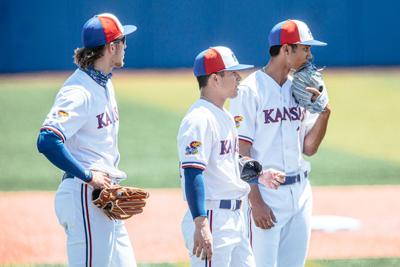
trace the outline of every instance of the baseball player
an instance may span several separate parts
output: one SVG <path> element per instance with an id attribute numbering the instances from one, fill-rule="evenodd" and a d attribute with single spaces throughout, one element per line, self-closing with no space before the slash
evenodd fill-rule
<path id="1" fill-rule="evenodd" d="M 253 67 L 254 66 L 240 64 L 231 50 L 226 47 L 219 46 L 210 48 L 200 53 L 196 58 L 194 64 L 194 72 L 200 87 L 201 97 L 192 105 L 182 121 L 177 138 L 182 180 L 182 186 L 189 208 L 182 222 L 182 229 L 184 237 L 191 259 L 191 266 L 255 266 L 254 260 L 250 245 L 245 233 L 245 223 L 241 207 L 243 199 L 247 196 L 250 189 L 248 184 L 240 179 L 238 159 L 238 138 L 235 122 L 231 114 L 223 107 L 226 99 L 237 96 L 237 87 L 241 78 L 237 71 Z"/>
<path id="2" fill-rule="evenodd" d="M 276 190 L 272 190 L 262 185 L 251 185 L 249 200 L 251 207 L 250 237 L 257 267 L 297 267 L 304 266 L 308 248 L 311 230 L 311 222 L 312 198 L 309 180 L 310 164 L 303 159 L 302 154 L 310 156 L 315 154 L 325 135 L 331 110 L 328 104 L 322 113 L 314 115 L 298 105 L 291 93 L 291 81 L 289 77 L 289 71 L 297 69 L 312 58 L 311 46 L 323 46 L 327 44 L 313 39 L 308 27 L 304 22 L 297 20 L 286 20 L 275 25 L 269 35 L 270 54 L 271 58 L 265 67 L 251 74 L 240 84 L 238 96 L 231 101 L 231 113 L 240 120 L 239 135 L 240 154 L 250 156 L 261 163 L 264 168 L 273 168 L 286 172 L 286 182 Z M 316 88 L 306 88 L 316 97 L 320 94 Z"/>
<path id="3" fill-rule="evenodd" d="M 135 258 L 128 234 L 122 221 L 109 219 L 103 212 L 92 203 L 92 192 L 94 188 L 110 187 L 126 178 L 126 174 L 118 169 L 120 157 L 117 145 L 119 122 L 118 109 L 111 77 L 113 68 L 119 68 L 123 66 L 127 35 L 135 31 L 136 27 L 132 25 L 122 26 L 118 18 L 111 14 L 105 13 L 94 16 L 85 23 L 82 30 L 83 47 L 75 50 L 74 59 L 78 69 L 67 79 L 57 95 L 53 106 L 43 124 L 37 142 L 38 150 L 42 153 L 56 166 L 65 172 L 55 197 L 55 209 L 59 222 L 64 228 L 67 236 L 68 266 L 102 267 L 117 266 L 136 266 Z"/>

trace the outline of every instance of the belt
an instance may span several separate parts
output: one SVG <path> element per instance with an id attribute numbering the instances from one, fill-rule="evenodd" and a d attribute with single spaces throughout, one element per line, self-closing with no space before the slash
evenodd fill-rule
<path id="1" fill-rule="evenodd" d="M 215 208 L 233 210 L 237 210 L 241 209 L 242 204 L 242 200 L 206 200 L 206 207 L 207 209 L 211 209 Z"/>
<path id="2" fill-rule="evenodd" d="M 285 178 L 285 182 L 280 185 L 289 185 L 299 182 L 301 182 L 302 178 L 302 174 L 296 174 L 298 175 L 290 176 L 286 176 Z M 304 173 L 304 178 L 302 179 L 306 179 L 308 177 L 308 173 L 306 170 Z"/>
<path id="3" fill-rule="evenodd" d="M 72 174 L 65 172 L 62 177 L 62 181 L 64 181 L 66 179 L 74 179 L 75 175 L 74 177 Z"/>

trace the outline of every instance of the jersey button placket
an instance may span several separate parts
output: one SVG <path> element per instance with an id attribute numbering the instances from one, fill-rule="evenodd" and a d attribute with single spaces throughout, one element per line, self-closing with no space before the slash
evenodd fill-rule
<path id="1" fill-rule="evenodd" d="M 282 145 L 281 143 L 282 153 L 282 157 L 283 162 L 284 170 L 287 170 L 287 164 L 286 160 L 287 150 L 287 144 L 285 143 L 286 137 L 285 132 L 286 134 L 286 130 L 284 129 L 286 124 L 284 123 L 283 122 L 282 118 L 281 116 L 280 125 L 281 139 Z M 280 97 L 278 98 L 280 99 L 279 108 L 283 113 L 284 111 L 284 106 L 283 102 L 284 102 L 283 92 L 284 88 L 280 87 L 279 90 Z M 283 114 L 282 115 L 283 117 Z"/>

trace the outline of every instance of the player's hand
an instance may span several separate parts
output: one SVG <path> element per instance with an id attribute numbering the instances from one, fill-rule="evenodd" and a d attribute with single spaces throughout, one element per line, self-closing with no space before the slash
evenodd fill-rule
<path id="1" fill-rule="evenodd" d="M 256 226 L 263 229 L 269 229 L 275 226 L 276 221 L 277 222 L 274 214 L 270 207 L 264 202 L 253 205 L 252 206 L 252 216 Z"/>
<path id="2" fill-rule="evenodd" d="M 315 102 L 319 95 L 321 94 L 316 88 L 312 87 L 306 87 L 305 89 L 309 92 L 313 94 L 312 98 L 311 99 L 312 102 Z"/>
<path id="3" fill-rule="evenodd" d="M 92 170 L 92 179 L 88 184 L 92 186 L 94 189 L 101 188 L 107 188 L 111 187 L 111 180 L 107 173 L 95 170 Z"/>
<path id="4" fill-rule="evenodd" d="M 203 260 L 207 259 L 208 260 L 212 259 L 213 247 L 213 242 L 212 235 L 210 231 L 210 228 L 207 217 L 203 217 L 199 216 L 194 219 L 195 226 L 194 239 L 194 244 L 192 253 Z"/>
<path id="5" fill-rule="evenodd" d="M 323 112 L 320 113 L 320 115 L 324 116 L 328 116 L 328 118 L 331 112 L 331 107 L 329 103 L 328 103 L 325 108 Z"/>
<path id="6" fill-rule="evenodd" d="M 272 189 L 278 189 L 278 188 L 281 184 L 285 182 L 285 173 L 274 169 L 270 168 L 271 169 L 263 170 L 263 172 L 260 176 L 258 182 Z"/>

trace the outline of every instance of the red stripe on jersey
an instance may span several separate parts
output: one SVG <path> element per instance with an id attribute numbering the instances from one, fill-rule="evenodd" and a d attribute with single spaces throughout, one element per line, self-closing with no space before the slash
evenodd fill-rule
<path id="1" fill-rule="evenodd" d="M 49 130 L 53 132 L 62 139 L 62 140 L 65 144 L 65 138 L 62 132 L 61 132 L 57 129 L 53 127 L 49 126 L 45 126 L 41 128 L 40 127 L 40 131 L 45 130 L 45 129 Z"/>
<path id="2" fill-rule="evenodd" d="M 182 164 L 182 166 L 181 166 L 183 169 L 188 168 L 197 168 L 195 169 L 205 170 L 205 167 L 200 165 L 188 164 L 189 165 Z"/>
<path id="3" fill-rule="evenodd" d="M 85 184 L 85 201 L 86 213 L 88 229 L 88 234 L 89 256 L 89 267 L 92 267 L 92 241 L 91 232 L 90 221 L 88 209 L 88 203 L 87 190 L 88 186 L 89 185 Z"/>
<path id="4" fill-rule="evenodd" d="M 252 238 L 252 222 L 251 215 L 252 217 L 251 210 L 250 208 L 249 210 L 248 216 L 249 218 L 249 229 L 250 235 L 249 240 L 250 238 L 250 243 L 251 247 L 253 247 L 252 244 L 253 246 L 252 241 L 253 241 Z"/>
<path id="5" fill-rule="evenodd" d="M 252 145 L 253 144 L 250 140 L 239 137 L 239 141 L 242 141 L 248 143 Z"/>
<path id="6" fill-rule="evenodd" d="M 209 217 L 210 223 L 209 221 L 210 225 L 210 231 L 212 234 L 212 223 L 213 219 L 212 218 L 213 210 L 210 210 Z M 212 265 L 211 258 L 208 262 L 208 266 L 211 267 Z"/>

